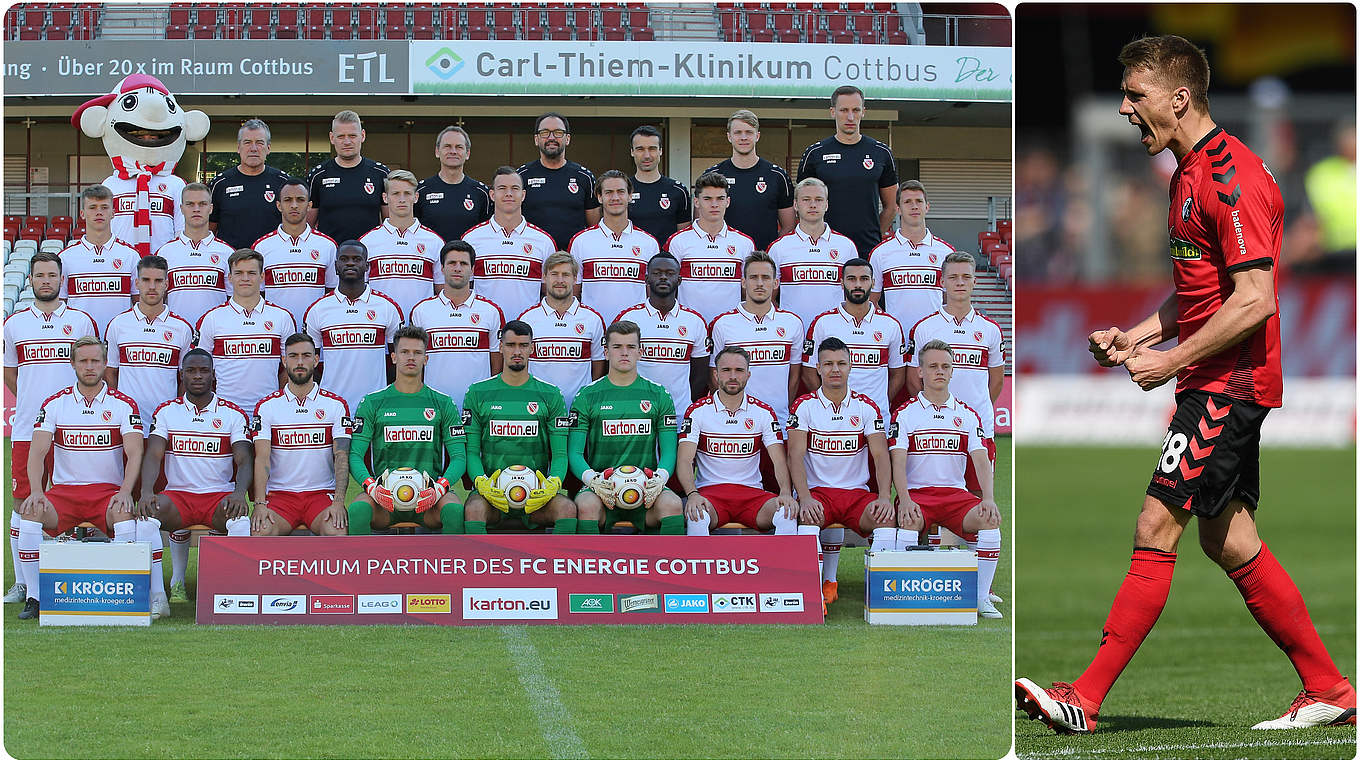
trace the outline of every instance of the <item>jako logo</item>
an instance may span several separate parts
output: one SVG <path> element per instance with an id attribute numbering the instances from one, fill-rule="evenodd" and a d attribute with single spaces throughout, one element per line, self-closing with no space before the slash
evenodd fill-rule
<path id="1" fill-rule="evenodd" d="M 442 47 L 426 60 L 425 65 L 430 71 L 442 80 L 447 80 L 464 67 L 464 60 L 447 47 Z"/>
<path id="2" fill-rule="evenodd" d="M 463 596 L 463 619 L 558 619 L 557 588 L 465 588 Z"/>
<path id="3" fill-rule="evenodd" d="M 709 597 L 704 594 L 665 594 L 665 613 L 707 613 L 709 609 Z"/>

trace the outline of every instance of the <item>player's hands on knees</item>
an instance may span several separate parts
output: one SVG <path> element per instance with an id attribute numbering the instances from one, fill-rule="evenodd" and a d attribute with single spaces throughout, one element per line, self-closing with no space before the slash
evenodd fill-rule
<path id="1" fill-rule="evenodd" d="M 24 500 L 19 509 L 21 517 L 33 521 L 40 521 L 42 516 L 50 504 L 42 491 L 36 491 Z"/>
<path id="2" fill-rule="evenodd" d="M 614 509 L 616 505 L 616 487 L 608 475 L 612 472 L 612 467 L 601 473 L 591 470 L 587 471 L 582 484 L 588 486 L 606 508 Z"/>
<path id="3" fill-rule="evenodd" d="M 362 485 L 366 494 L 381 508 L 389 512 L 395 511 L 391 492 L 382 485 L 389 471 L 385 471 L 379 476 L 366 478 Z"/>
<path id="4" fill-rule="evenodd" d="M 348 514 L 347 509 L 343 499 L 335 499 L 326 511 L 324 521 L 329 522 L 339 531 L 347 534 Z"/>
<path id="5" fill-rule="evenodd" d="M 251 515 L 251 531 L 252 535 L 260 535 L 265 531 L 268 526 L 269 522 L 267 515 L 271 513 L 268 509 L 268 504 L 267 499 L 261 498 L 255 502 L 253 511 Z"/>
<path id="6" fill-rule="evenodd" d="M 791 495 L 786 494 L 782 494 L 776 497 L 776 510 L 782 510 L 789 519 L 797 520 L 800 512 L 800 506 L 798 500 Z"/>
<path id="7" fill-rule="evenodd" d="M 648 476 L 643 486 L 644 496 L 644 506 L 649 509 L 654 505 L 657 499 L 665 488 L 666 483 L 669 479 L 670 475 L 665 469 L 657 469 L 656 471 L 644 470 Z"/>
<path id="8" fill-rule="evenodd" d="M 904 497 L 899 500 L 897 511 L 897 525 L 901 528 L 924 521 L 919 506 L 908 498 Z"/>
<path id="9" fill-rule="evenodd" d="M 1134 347 L 1129 336 L 1117 327 L 1112 327 L 1106 330 L 1096 331 L 1090 334 L 1088 348 L 1099 365 L 1103 367 L 1111 367 L 1120 365 L 1128 358 Z"/>
<path id="10" fill-rule="evenodd" d="M 824 519 L 824 506 L 817 500 L 809 494 L 800 497 L 799 504 L 799 510 L 796 516 L 800 523 L 807 525 L 821 525 Z"/>
<path id="11" fill-rule="evenodd" d="M 150 493 L 144 494 L 133 509 L 133 517 L 139 519 L 157 517 L 160 510 L 159 494 Z"/>
<path id="12" fill-rule="evenodd" d="M 108 501 L 108 511 L 115 513 L 123 513 L 132 514 L 134 506 L 133 501 L 129 494 L 119 491 Z"/>
<path id="13" fill-rule="evenodd" d="M 712 513 L 712 506 L 708 499 L 698 492 L 696 492 L 688 496 L 685 503 L 684 512 L 687 519 L 691 521 L 697 521 L 704 518 Z"/>
<path id="14" fill-rule="evenodd" d="M 978 506 L 978 515 L 985 525 L 991 526 L 993 525 L 1000 526 L 1000 516 L 999 509 L 994 500 L 989 500 L 983 499 Z"/>
<path id="15" fill-rule="evenodd" d="M 1175 377 L 1181 368 L 1171 361 L 1169 352 L 1152 349 L 1141 345 L 1126 359 L 1124 365 L 1132 380 L 1145 391 L 1151 390 L 1164 384 Z"/>
<path id="16" fill-rule="evenodd" d="M 231 520 L 249 515 L 249 506 L 245 494 L 237 492 L 233 492 L 222 498 L 221 505 L 226 520 Z"/>
<path id="17" fill-rule="evenodd" d="M 878 498 L 868 505 L 867 509 L 872 519 L 879 524 L 886 524 L 891 523 L 895 516 L 893 506 L 890 499 Z"/>

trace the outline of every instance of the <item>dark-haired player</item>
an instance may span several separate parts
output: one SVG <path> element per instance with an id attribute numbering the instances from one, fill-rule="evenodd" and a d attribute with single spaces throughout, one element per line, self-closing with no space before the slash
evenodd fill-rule
<path id="1" fill-rule="evenodd" d="M 692 220 L 689 191 L 682 182 L 661 174 L 660 168 L 663 151 L 661 132 L 653 125 L 641 125 L 630 134 L 630 150 L 636 169 L 632 177 L 632 191 L 628 215 L 635 226 L 653 236 L 658 242 L 664 241 Z"/>

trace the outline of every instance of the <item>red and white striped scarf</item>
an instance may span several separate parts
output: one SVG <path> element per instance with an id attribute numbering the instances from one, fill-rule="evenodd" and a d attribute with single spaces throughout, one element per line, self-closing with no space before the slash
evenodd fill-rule
<path id="1" fill-rule="evenodd" d="M 126 180 L 136 177 L 136 201 L 134 209 L 134 239 L 130 242 L 142 258 L 151 254 L 151 231 L 149 185 L 152 177 L 161 174 L 170 174 L 173 170 L 173 164 L 168 167 L 166 162 L 147 166 L 137 161 L 126 161 L 121 157 L 110 157 L 118 178 Z"/>

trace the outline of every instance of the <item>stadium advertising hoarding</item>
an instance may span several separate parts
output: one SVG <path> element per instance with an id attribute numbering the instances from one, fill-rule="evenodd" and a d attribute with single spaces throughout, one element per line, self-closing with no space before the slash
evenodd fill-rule
<path id="1" fill-rule="evenodd" d="M 820 586 L 815 541 L 806 536 L 712 537 L 494 535 L 490 536 L 407 536 L 324 537 L 302 540 L 285 537 L 203 537 L 199 547 L 197 622 L 204 624 L 468 624 L 821 623 Z"/>
<path id="2" fill-rule="evenodd" d="M 110 91 L 123 76 L 140 72 L 158 77 L 173 92 L 192 95 L 349 95 L 386 94 L 644 96 L 824 97 L 838 85 L 855 84 L 877 99 L 1010 102 L 1012 90 L 1011 48 L 1000 47 L 794 44 L 786 43 L 517 41 L 243 40 L 158 40 L 154 47 L 127 41 L 6 42 L 5 94 L 28 96 L 54 95 L 83 96 Z"/>
<path id="3" fill-rule="evenodd" d="M 151 551 L 148 543 L 89 543 L 45 541 L 40 548 L 39 579 L 43 608 L 39 623 L 43 626 L 149 626 L 151 622 Z"/>

